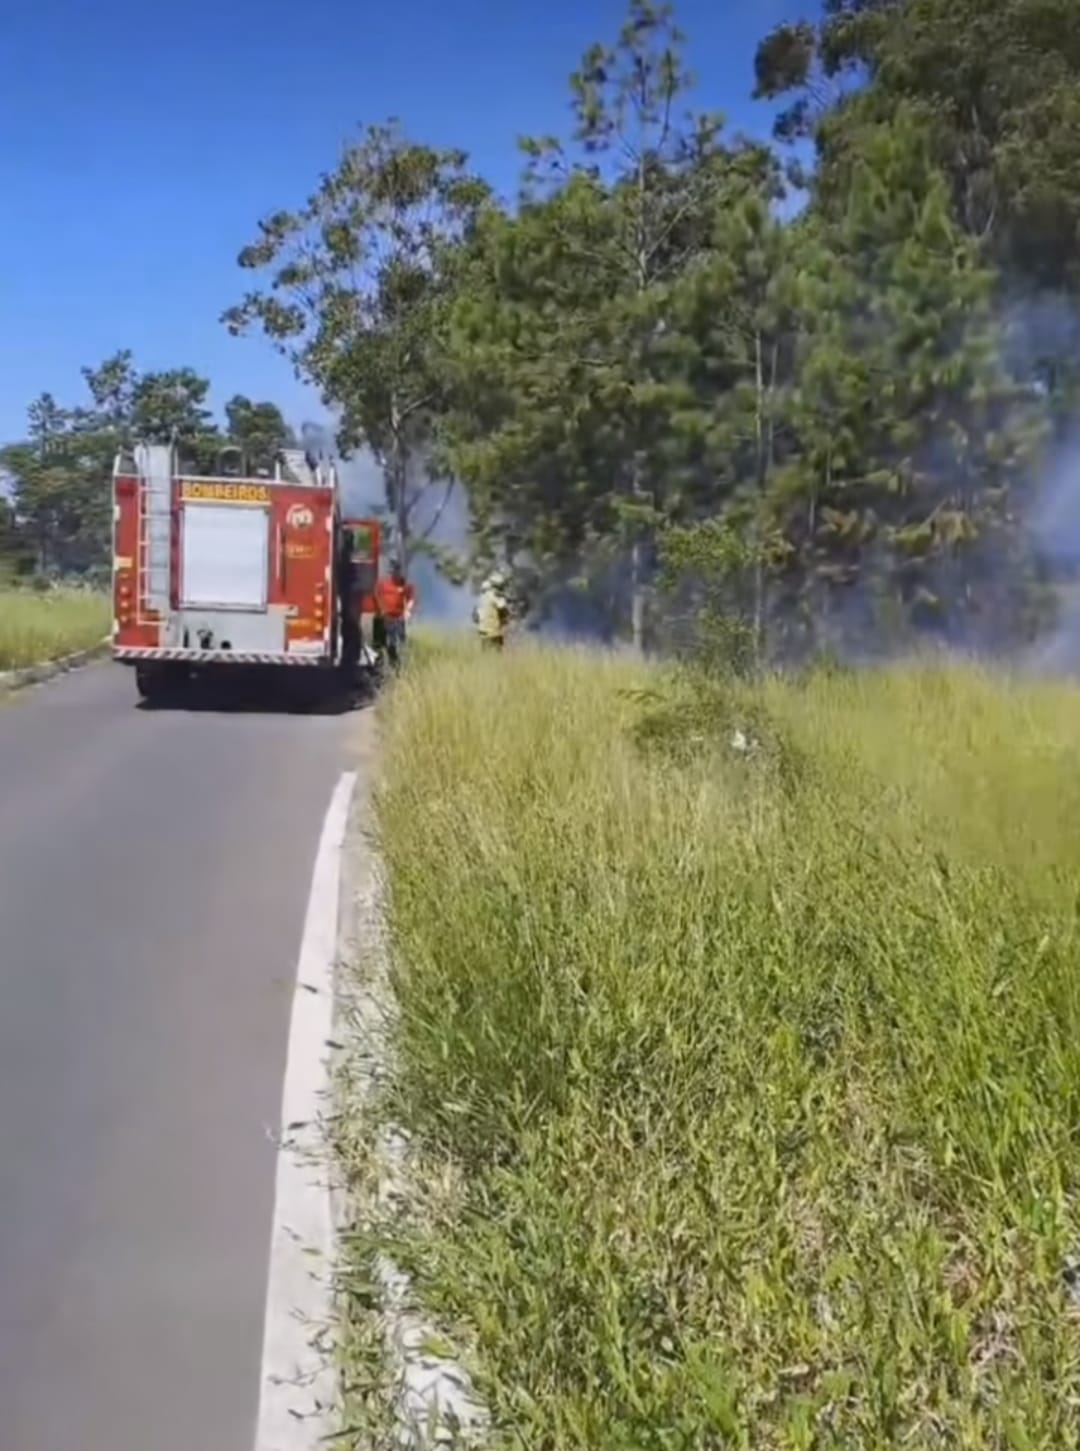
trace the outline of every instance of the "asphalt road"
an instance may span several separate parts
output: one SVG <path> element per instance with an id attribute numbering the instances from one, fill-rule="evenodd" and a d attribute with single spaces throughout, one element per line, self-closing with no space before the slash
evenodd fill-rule
<path id="1" fill-rule="evenodd" d="M 277 1128 L 293 980 L 318 832 L 345 754 L 347 716 L 140 710 L 130 674 L 112 664 L 97 666 L 0 703 L 0 1451 L 252 1451 L 275 1162 L 270 1134 Z"/>

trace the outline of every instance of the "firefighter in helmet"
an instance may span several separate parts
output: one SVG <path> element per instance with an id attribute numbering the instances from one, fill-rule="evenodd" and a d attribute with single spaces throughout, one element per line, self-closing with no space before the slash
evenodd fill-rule
<path id="1" fill-rule="evenodd" d="M 511 616 L 511 606 L 507 592 L 508 580 L 504 571 L 496 569 L 483 583 L 478 601 L 473 611 L 473 620 L 483 648 L 499 650 L 503 647 Z"/>

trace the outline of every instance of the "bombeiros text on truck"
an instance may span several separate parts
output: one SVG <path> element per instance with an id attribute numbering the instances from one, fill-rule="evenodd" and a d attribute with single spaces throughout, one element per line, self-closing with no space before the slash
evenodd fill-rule
<path id="1" fill-rule="evenodd" d="M 331 686 L 374 662 L 363 642 L 362 615 L 371 612 L 379 565 L 380 529 L 377 519 L 344 519 L 335 465 L 300 450 L 281 450 L 271 470 L 259 474 L 247 468 L 239 449 L 224 450 L 212 477 L 182 471 L 173 445 L 142 444 L 116 457 L 113 478 L 113 658 L 134 668 L 138 690 L 147 701 L 174 693 L 197 675 L 260 671 L 283 681 L 305 670 L 307 683 Z"/>

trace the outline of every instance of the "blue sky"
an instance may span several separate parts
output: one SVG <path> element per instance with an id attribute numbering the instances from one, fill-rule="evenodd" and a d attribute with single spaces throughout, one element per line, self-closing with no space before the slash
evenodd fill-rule
<path id="1" fill-rule="evenodd" d="M 11 0 L 0 19 L 4 82 L 0 95 L 0 440 L 20 434 L 27 402 L 44 388 L 71 402 L 81 395 L 80 367 L 130 346 L 141 369 L 190 364 L 213 379 L 216 404 L 236 391 L 277 400 L 294 423 L 320 410 L 265 341 L 230 339 L 217 317 L 245 288 L 234 258 L 262 214 L 299 203 L 357 126 L 397 114 L 416 138 L 467 148 L 476 168 L 509 193 L 519 170 L 513 139 L 521 133 L 560 131 L 566 122 L 567 76 L 588 42 L 614 37 L 624 13 L 623 0 L 403 0 L 379 6 L 359 0 L 148 0 Z M 770 112 L 749 99 L 755 43 L 779 21 L 815 7 L 795 0 L 684 0 L 677 8 L 700 84 L 697 103 L 724 111 L 732 128 L 767 134 Z"/>

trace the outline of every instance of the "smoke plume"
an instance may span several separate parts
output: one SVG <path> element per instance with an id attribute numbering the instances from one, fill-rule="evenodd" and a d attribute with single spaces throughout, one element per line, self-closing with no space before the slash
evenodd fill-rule
<path id="1" fill-rule="evenodd" d="M 378 517 L 389 527 L 390 521 L 383 471 L 370 449 L 362 448 L 344 458 L 338 450 L 335 428 L 331 424 L 309 421 L 300 426 L 302 445 L 314 453 L 334 459 L 341 485 L 343 509 L 349 515 Z M 458 555 L 466 553 L 469 539 L 469 515 L 464 492 L 459 485 L 447 491 L 447 481 L 434 480 L 424 488 L 411 520 L 413 536 Z M 467 623 L 473 605 L 469 591 L 446 578 L 432 557 L 421 550 L 414 554 L 409 571 L 418 593 L 418 617 L 426 621 L 456 625 Z"/>

